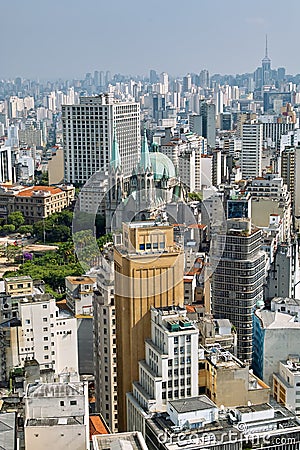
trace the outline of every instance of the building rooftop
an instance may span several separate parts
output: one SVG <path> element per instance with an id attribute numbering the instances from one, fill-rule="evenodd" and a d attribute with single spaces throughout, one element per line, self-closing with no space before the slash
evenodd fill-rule
<path id="1" fill-rule="evenodd" d="M 44 397 L 58 397 L 83 396 L 84 394 L 84 390 L 83 383 L 71 382 L 73 383 L 40 383 L 32 384 L 28 385 L 27 392 L 27 397 L 43 398 Z"/>
<path id="2" fill-rule="evenodd" d="M 271 409 L 272 409 L 272 407 L 271 405 L 267 403 L 262 403 L 264 404 L 261 404 L 245 406 L 236 407 L 235 409 L 241 413 L 243 414 L 245 413 L 258 412 L 267 411 Z"/>
<path id="3" fill-rule="evenodd" d="M 31 281 L 31 282 L 33 281 L 31 277 L 29 276 L 16 276 L 18 277 L 14 277 L 4 278 L 5 281 L 9 283 L 19 282 L 26 281 Z"/>
<path id="4" fill-rule="evenodd" d="M 63 417 L 59 418 L 45 418 L 29 419 L 25 422 L 27 427 L 32 426 L 32 427 L 37 426 L 51 427 L 52 426 L 64 426 L 69 425 L 67 426 L 78 425 L 83 425 L 83 418 L 81 417 Z"/>
<path id="5" fill-rule="evenodd" d="M 185 413 L 195 411 L 203 410 L 217 407 L 215 403 L 209 399 L 206 395 L 201 395 L 197 397 L 193 397 L 186 399 L 175 400 L 170 402 L 169 401 L 170 406 L 175 409 L 178 413 Z"/>
<path id="6" fill-rule="evenodd" d="M 13 411 L 8 413 L 1 413 L 0 416 L 0 450 L 15 450 L 16 434 L 16 415 Z"/>
<path id="7" fill-rule="evenodd" d="M 273 303 L 281 305 L 299 306 L 300 306 L 300 299 L 297 299 L 285 297 L 276 297 L 271 300 L 272 304 Z"/>
<path id="8" fill-rule="evenodd" d="M 65 278 L 72 284 L 92 284 L 92 285 L 95 284 L 95 279 L 88 276 L 69 276 Z"/>
<path id="9" fill-rule="evenodd" d="M 101 435 L 105 434 L 109 434 L 109 431 L 104 421 L 101 417 L 100 415 L 90 415 L 89 418 L 90 442 L 92 440 L 92 436 L 101 434 Z"/>
<path id="10" fill-rule="evenodd" d="M 41 196 L 49 195 L 53 195 L 63 192 L 60 188 L 48 186 L 32 186 L 34 187 L 27 188 L 17 193 L 18 198 L 19 197 L 31 197 L 32 195 Z"/>
<path id="11" fill-rule="evenodd" d="M 255 314 L 260 320 L 263 328 L 268 329 L 274 329 L 291 328 L 300 329 L 300 322 L 295 321 L 295 317 L 289 314 L 279 312 L 275 312 L 262 309 L 264 310 L 255 310 Z"/>
<path id="12" fill-rule="evenodd" d="M 141 433 L 139 432 L 124 432 L 126 433 L 121 433 L 101 435 L 96 435 L 92 437 L 93 442 L 94 450 L 147 450 L 148 448 Z"/>

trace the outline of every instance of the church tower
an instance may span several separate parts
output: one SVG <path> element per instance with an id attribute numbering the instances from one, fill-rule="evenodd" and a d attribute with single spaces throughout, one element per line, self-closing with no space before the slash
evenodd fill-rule
<path id="1" fill-rule="evenodd" d="M 109 169 L 108 179 L 109 183 L 107 195 L 106 216 L 106 231 L 109 232 L 118 229 L 122 227 L 122 204 L 124 189 L 124 179 L 119 149 L 119 146 L 116 134 L 116 130 L 114 128 L 113 143 L 112 148 L 111 159 Z"/>
<path id="2" fill-rule="evenodd" d="M 155 203 L 154 199 L 155 195 L 154 176 L 152 167 L 150 157 L 149 149 L 147 139 L 146 130 L 144 130 L 144 134 L 142 142 L 141 154 L 141 158 L 134 177 L 136 185 L 136 190 L 137 198 L 136 196 L 137 208 L 137 220 L 145 220 L 149 214 Z"/>

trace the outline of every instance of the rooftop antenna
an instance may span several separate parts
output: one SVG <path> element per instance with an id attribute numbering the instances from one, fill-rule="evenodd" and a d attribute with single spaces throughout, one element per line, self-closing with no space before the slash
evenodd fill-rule
<path id="1" fill-rule="evenodd" d="M 266 33 L 266 40 L 265 53 L 265 57 L 268 58 L 268 38 Z"/>

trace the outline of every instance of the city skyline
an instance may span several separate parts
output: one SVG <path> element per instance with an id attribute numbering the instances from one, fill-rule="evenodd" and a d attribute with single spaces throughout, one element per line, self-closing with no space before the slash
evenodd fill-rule
<path id="1" fill-rule="evenodd" d="M 265 35 L 268 34 L 269 54 L 274 68 L 285 66 L 288 73 L 300 73 L 293 52 L 293 44 L 296 40 L 297 20 L 300 5 L 294 0 L 289 3 L 289 24 L 281 34 L 282 20 L 281 9 L 278 1 L 259 2 L 255 0 L 251 3 L 251 9 L 244 3 L 232 0 L 221 9 L 218 2 L 200 2 L 192 0 L 185 12 L 178 0 L 161 3 L 154 0 L 149 5 L 141 4 L 136 0 L 130 0 L 124 4 L 113 4 L 89 0 L 85 3 L 83 8 L 77 0 L 72 3 L 68 0 L 59 4 L 42 4 L 34 0 L 20 5 L 17 1 L 6 3 L 2 2 L 2 17 L 7 18 L 2 24 L 2 34 L 8 36 L 2 49 L 3 66 L 1 72 L 1 78 L 13 78 L 19 76 L 27 78 L 42 79 L 81 77 L 86 71 L 101 70 L 109 70 L 113 73 L 148 74 L 150 68 L 160 71 L 166 71 L 175 75 L 183 75 L 187 72 L 198 72 L 205 67 L 212 73 L 231 74 L 253 72 L 259 65 L 264 55 Z M 12 18 L 15 26 L 12 33 L 11 26 Z"/>

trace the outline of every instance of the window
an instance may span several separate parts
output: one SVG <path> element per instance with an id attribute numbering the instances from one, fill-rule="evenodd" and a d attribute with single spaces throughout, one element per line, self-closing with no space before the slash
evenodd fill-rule
<path id="1" fill-rule="evenodd" d="M 64 401 L 60 401 L 60 406 L 64 406 Z"/>
<path id="2" fill-rule="evenodd" d="M 70 403 L 71 406 L 73 406 L 77 405 L 77 401 L 75 400 L 71 400 Z"/>
<path id="3" fill-rule="evenodd" d="M 43 322 L 47 322 L 47 317 L 44 317 L 43 320 Z"/>
<path id="4" fill-rule="evenodd" d="M 47 309 L 47 305 L 45 304 L 43 304 L 43 309 Z"/>

